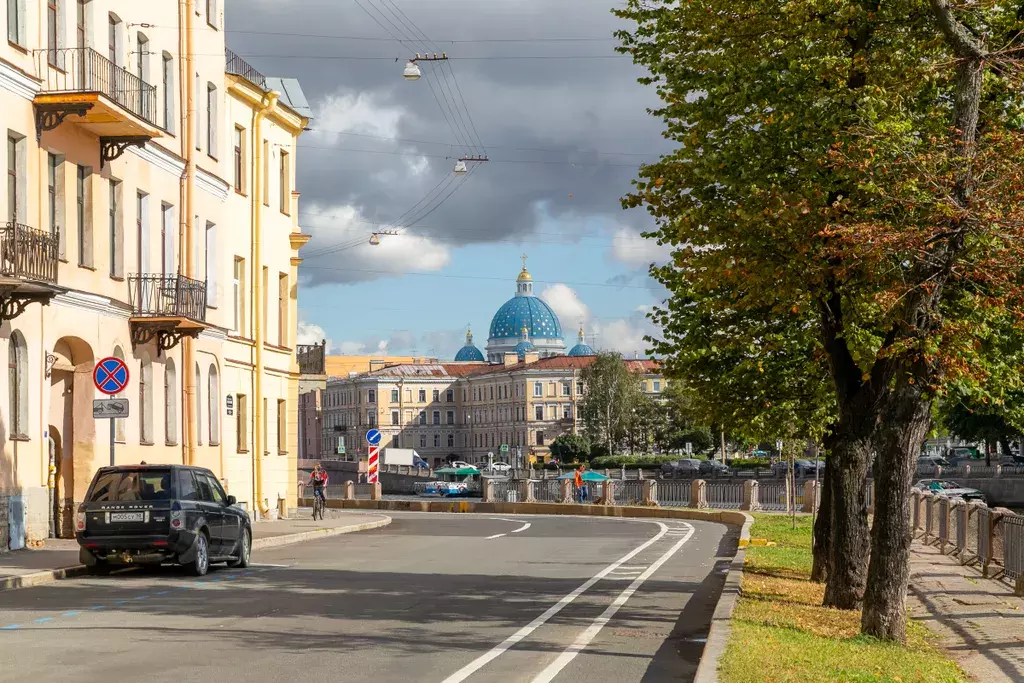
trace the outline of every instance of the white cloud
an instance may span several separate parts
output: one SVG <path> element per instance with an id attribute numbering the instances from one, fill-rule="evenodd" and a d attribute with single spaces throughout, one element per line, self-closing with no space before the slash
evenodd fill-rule
<path id="1" fill-rule="evenodd" d="M 302 273 L 309 283 L 369 281 L 410 271 L 437 271 L 447 266 L 451 258 L 450 249 L 425 236 L 404 234 L 380 236 L 378 245 L 370 245 L 371 234 L 382 227 L 364 218 L 359 207 L 348 204 L 326 207 L 311 205 L 305 219 L 306 228 L 313 238 L 300 254 L 305 258 Z"/>
<path id="2" fill-rule="evenodd" d="M 323 340 L 327 339 L 327 335 L 323 328 L 314 324 L 299 321 L 297 332 L 297 343 L 304 345 L 320 344 Z M 330 342 L 328 339 L 328 347 L 330 347 Z"/>
<path id="3" fill-rule="evenodd" d="M 316 104 L 312 135 L 333 144 L 339 139 L 338 133 L 351 133 L 391 139 L 399 137 L 399 128 L 403 120 L 411 115 L 406 109 L 388 103 L 389 97 L 378 93 L 339 91 L 325 97 Z"/>
<path id="4" fill-rule="evenodd" d="M 670 247 L 666 245 L 659 245 L 656 240 L 645 238 L 638 231 L 623 226 L 616 230 L 612 237 L 610 255 L 613 259 L 633 268 L 646 267 L 653 263 L 663 264 L 669 259 L 671 251 Z"/>
<path id="5" fill-rule="evenodd" d="M 601 350 L 616 351 L 631 359 L 635 353 L 645 358 L 649 345 L 644 339 L 645 335 L 657 334 L 657 328 L 646 316 L 654 307 L 650 305 L 638 306 L 628 317 L 611 319 L 592 317 L 590 309 L 580 298 L 575 290 L 563 283 L 558 283 L 545 288 L 539 295 L 557 314 L 562 325 L 567 346 L 571 348 L 576 342 L 576 331 L 581 320 L 590 345 Z"/>
<path id="6" fill-rule="evenodd" d="M 587 321 L 590 317 L 590 310 L 580 299 L 575 290 L 562 283 L 556 283 L 545 288 L 540 294 L 540 298 L 546 302 L 553 309 L 562 325 L 564 333 L 569 337 L 569 330 L 575 330 L 580 321 Z"/>

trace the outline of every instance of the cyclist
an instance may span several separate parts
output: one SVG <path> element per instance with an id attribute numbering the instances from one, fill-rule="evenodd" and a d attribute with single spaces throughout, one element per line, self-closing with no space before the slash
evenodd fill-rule
<path id="1" fill-rule="evenodd" d="M 328 473 L 321 466 L 319 462 L 316 462 L 309 482 L 313 486 L 314 492 L 314 498 L 319 497 L 325 509 L 327 505 L 324 492 L 324 488 L 328 482 Z"/>

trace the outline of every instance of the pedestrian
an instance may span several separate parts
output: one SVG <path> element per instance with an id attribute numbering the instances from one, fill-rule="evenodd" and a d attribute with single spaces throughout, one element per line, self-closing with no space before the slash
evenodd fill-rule
<path id="1" fill-rule="evenodd" d="M 585 498 L 585 493 L 583 475 L 583 465 L 579 465 L 574 474 L 574 483 L 576 498 L 578 503 L 583 503 Z"/>

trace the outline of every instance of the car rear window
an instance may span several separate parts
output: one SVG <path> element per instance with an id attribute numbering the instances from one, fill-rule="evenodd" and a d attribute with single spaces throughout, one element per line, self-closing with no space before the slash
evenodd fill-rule
<path id="1" fill-rule="evenodd" d="M 147 469 L 145 470 L 123 470 L 101 473 L 93 484 L 89 497 L 89 502 L 121 502 L 167 500 L 171 498 L 171 471 L 167 469 Z"/>

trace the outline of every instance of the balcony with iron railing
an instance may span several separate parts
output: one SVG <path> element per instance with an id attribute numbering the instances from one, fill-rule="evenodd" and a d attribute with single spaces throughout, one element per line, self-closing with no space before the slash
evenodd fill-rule
<path id="1" fill-rule="evenodd" d="M 61 290 L 57 287 L 59 256 L 59 235 L 38 230 L 29 226 L 9 221 L 0 230 L 0 320 L 9 320 L 21 313 L 29 303 L 36 302 L 46 304 Z"/>
<path id="2" fill-rule="evenodd" d="M 297 345 L 297 350 L 296 355 L 299 368 L 300 374 L 305 375 L 322 375 L 326 374 L 326 341 L 325 343 L 308 345 L 302 344 Z"/>
<path id="3" fill-rule="evenodd" d="M 90 48 L 57 48 L 33 51 L 36 76 L 42 83 L 35 99 L 37 135 L 56 128 L 69 116 L 74 116 L 73 122 L 101 139 L 102 160 L 109 161 L 119 157 L 128 144 L 141 144 L 162 134 L 157 122 L 158 114 L 156 87 Z"/>
<path id="4" fill-rule="evenodd" d="M 171 348 L 184 336 L 195 337 L 206 327 L 207 283 L 179 275 L 137 274 L 128 276 L 129 297 L 132 313 L 129 321 L 132 328 L 132 340 L 135 345 L 144 344 L 156 340 L 161 351 Z"/>
<path id="5" fill-rule="evenodd" d="M 227 74 L 240 76 L 264 90 L 267 89 L 266 77 L 261 73 L 232 51 L 229 49 L 225 50 L 226 63 L 225 70 Z"/>

